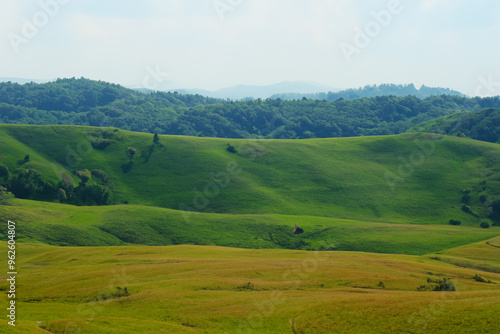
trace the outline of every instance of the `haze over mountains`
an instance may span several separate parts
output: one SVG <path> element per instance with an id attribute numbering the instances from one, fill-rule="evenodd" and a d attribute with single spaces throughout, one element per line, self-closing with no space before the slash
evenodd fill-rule
<path id="1" fill-rule="evenodd" d="M 164 80 L 150 85 L 134 86 L 126 86 L 129 88 L 143 92 L 157 91 L 168 92 L 177 92 L 181 94 L 196 94 L 212 98 L 236 100 L 278 98 L 287 100 L 307 98 L 332 101 L 340 98 L 347 99 L 352 99 L 364 97 L 385 96 L 391 95 L 398 96 L 405 96 L 410 95 L 422 98 L 439 95 L 467 96 L 460 92 L 448 88 L 432 87 L 428 87 L 424 85 L 420 88 L 416 88 L 413 84 L 393 84 L 369 85 L 358 88 L 340 89 L 317 83 L 305 81 L 286 81 L 278 83 L 266 85 L 248 85 L 242 84 L 216 90 L 212 90 L 193 88 L 183 88 L 171 81 Z M 55 79 L 30 79 L 22 78 L 0 77 L 0 82 L 9 82 L 23 84 L 32 82 L 40 84 L 55 81 Z"/>

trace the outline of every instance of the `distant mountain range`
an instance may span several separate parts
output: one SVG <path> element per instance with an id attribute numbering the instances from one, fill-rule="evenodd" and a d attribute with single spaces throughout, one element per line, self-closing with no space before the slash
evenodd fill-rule
<path id="1" fill-rule="evenodd" d="M 264 99 L 271 98 L 273 95 L 290 93 L 307 94 L 314 94 L 320 92 L 338 91 L 338 89 L 315 83 L 300 81 L 296 81 L 292 82 L 288 81 L 274 84 L 261 86 L 255 85 L 239 85 L 225 88 L 213 91 L 198 89 L 178 89 L 177 92 L 183 94 L 198 94 L 204 96 L 215 98 L 237 100 L 242 100 L 251 98 L 256 99 Z"/>
<path id="2" fill-rule="evenodd" d="M 432 87 L 428 87 L 424 85 L 418 89 L 413 84 L 401 85 L 392 84 L 372 85 L 368 85 L 362 88 L 341 90 L 317 83 L 302 81 L 289 81 L 268 85 L 259 86 L 257 85 L 239 85 L 220 89 L 213 91 L 202 89 L 193 89 L 175 88 L 175 83 L 168 81 L 163 81 L 156 84 L 152 87 L 127 87 L 143 93 L 150 93 L 154 91 L 176 92 L 180 94 L 190 94 L 219 99 L 241 100 L 264 99 L 268 99 L 297 100 L 305 98 L 309 99 L 333 101 L 340 99 L 354 99 L 366 97 L 387 96 L 413 96 L 423 99 L 431 96 L 448 95 L 465 97 L 466 95 L 454 90 L 448 88 Z M 20 78 L 0 77 L 0 82 L 9 82 L 23 84 L 31 82 L 38 83 L 47 83 L 55 80 L 28 79 Z"/>
<path id="3" fill-rule="evenodd" d="M 368 85 L 362 88 L 354 89 L 350 89 L 334 92 L 322 92 L 311 94 L 300 94 L 294 93 L 276 94 L 270 97 L 274 99 L 279 98 L 283 100 L 298 100 L 303 98 L 321 100 L 334 101 L 340 99 L 348 99 L 367 98 L 381 96 L 414 96 L 423 99 L 433 96 L 446 95 L 458 96 L 465 97 L 466 95 L 454 90 L 447 88 L 438 88 L 428 87 L 424 85 L 418 90 L 413 84 L 402 85 L 388 84 L 383 84 L 381 85 Z"/>

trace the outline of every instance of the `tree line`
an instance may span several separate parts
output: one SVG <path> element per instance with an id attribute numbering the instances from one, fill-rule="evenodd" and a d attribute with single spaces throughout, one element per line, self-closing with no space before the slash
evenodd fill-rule
<path id="1" fill-rule="evenodd" d="M 8 82 L 0 84 L 0 122 L 18 124 L 55 124 L 101 126 L 115 127 L 127 130 L 153 133 L 227 138 L 266 138 L 287 139 L 366 136 L 371 135 L 387 135 L 403 133 L 421 123 L 457 112 L 481 110 L 487 108 L 500 108 L 500 98 L 471 98 L 455 95 L 431 96 L 423 99 L 415 96 L 379 96 L 349 100 L 341 98 L 331 101 L 324 99 L 312 99 L 288 100 L 276 99 L 237 101 L 214 99 L 196 95 L 184 95 L 173 92 L 139 92 L 106 82 L 72 78 L 41 84 L 30 83 L 23 85 Z"/>

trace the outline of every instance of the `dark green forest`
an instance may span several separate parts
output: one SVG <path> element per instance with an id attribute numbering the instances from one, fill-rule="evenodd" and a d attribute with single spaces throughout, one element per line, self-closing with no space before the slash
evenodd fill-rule
<path id="1" fill-rule="evenodd" d="M 173 92 L 140 92 L 105 82 L 71 78 L 43 84 L 30 83 L 22 85 L 8 82 L 0 84 L 0 122 L 14 124 L 49 124 L 82 125 L 115 127 L 127 130 L 153 133 L 226 138 L 269 138 L 286 139 L 366 136 L 371 135 L 386 135 L 403 133 L 422 123 L 458 112 L 474 112 L 489 108 L 500 108 L 500 98 L 470 98 L 454 95 L 431 96 L 423 99 L 416 96 L 377 96 L 368 98 L 346 99 L 341 98 L 330 101 L 326 99 L 311 99 L 289 100 L 275 99 L 240 101 L 219 100 L 196 95 L 184 95 Z"/>

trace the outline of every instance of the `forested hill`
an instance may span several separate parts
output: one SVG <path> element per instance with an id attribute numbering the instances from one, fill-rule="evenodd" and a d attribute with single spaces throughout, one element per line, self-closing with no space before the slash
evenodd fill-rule
<path id="1" fill-rule="evenodd" d="M 0 83 L 0 123 L 23 124 L 50 124 L 110 126 L 128 130 L 153 133 L 228 138 L 246 138 L 250 137 L 275 138 L 348 137 L 366 135 L 385 135 L 402 133 L 421 123 L 456 112 L 477 111 L 486 108 L 500 108 L 500 98 L 470 98 L 448 95 L 434 96 L 423 99 L 412 96 L 387 96 L 349 100 L 341 99 L 334 101 L 303 99 L 296 101 L 273 99 L 235 102 L 208 98 L 197 95 L 185 95 L 174 93 L 156 92 L 146 94 L 104 82 L 84 79 L 60 79 L 54 82 L 43 84 L 26 84 Z"/>
<path id="2" fill-rule="evenodd" d="M 471 112 L 457 113 L 429 121 L 421 124 L 410 130 L 417 132 L 431 132 L 470 138 L 495 143 L 500 143 L 500 109 L 494 109 L 490 108 L 476 112 Z"/>
<path id="3" fill-rule="evenodd" d="M 422 99 L 433 96 L 447 95 L 460 96 L 465 97 L 465 95 L 457 91 L 452 90 L 448 88 L 438 88 L 423 86 L 418 90 L 413 84 L 404 85 L 386 84 L 380 85 L 368 85 L 362 88 L 354 89 L 349 89 L 336 92 L 327 92 L 312 94 L 289 93 L 287 94 L 275 94 L 270 98 L 279 98 L 289 100 L 300 99 L 304 97 L 312 99 L 317 99 L 330 101 L 334 101 L 341 98 L 346 99 L 355 99 L 365 97 L 390 96 L 414 96 Z"/>

